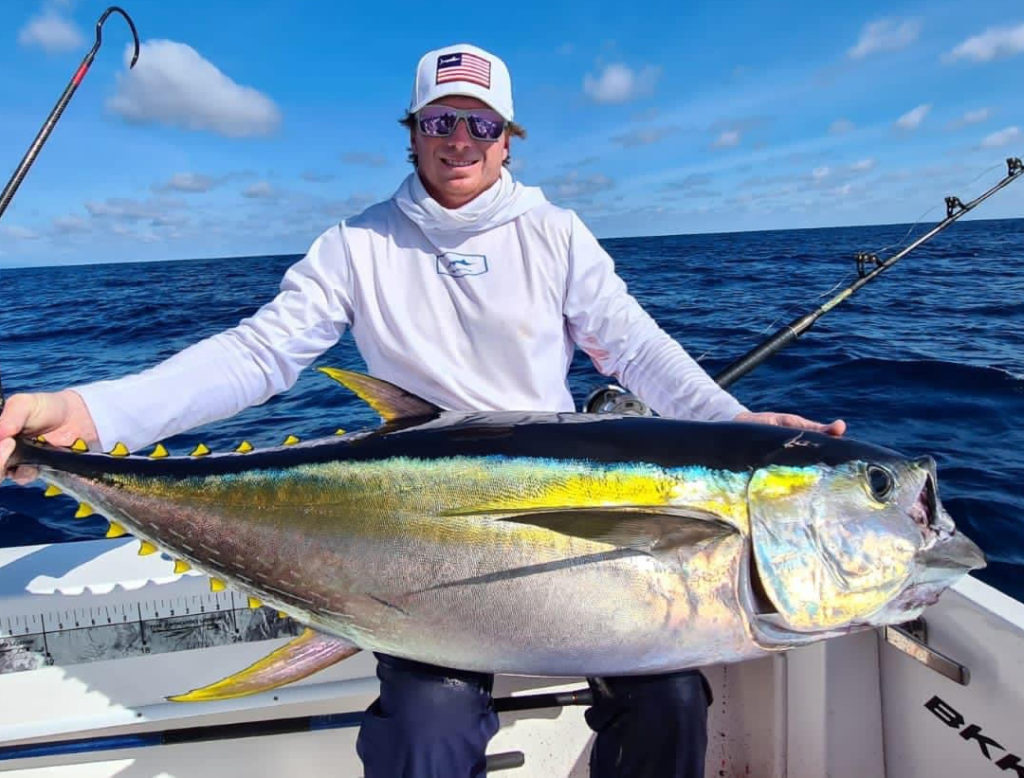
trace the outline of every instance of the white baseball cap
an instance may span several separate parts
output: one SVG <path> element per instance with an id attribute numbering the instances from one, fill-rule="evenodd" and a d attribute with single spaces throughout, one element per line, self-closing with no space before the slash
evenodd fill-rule
<path id="1" fill-rule="evenodd" d="M 474 97 L 484 102 L 496 111 L 507 121 L 513 121 L 513 105 L 510 74 L 504 62 L 493 54 L 470 44 L 457 44 L 426 53 L 419 61 L 413 87 L 409 113 L 415 113 L 428 104 L 440 98 L 455 95 Z"/>

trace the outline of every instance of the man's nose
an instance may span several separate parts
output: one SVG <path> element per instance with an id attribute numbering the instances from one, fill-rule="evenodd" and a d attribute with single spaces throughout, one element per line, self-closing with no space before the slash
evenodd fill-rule
<path id="1" fill-rule="evenodd" d="M 469 131 L 467 121 L 465 118 L 460 117 L 456 122 L 455 126 L 449 138 L 449 143 L 464 145 L 471 143 L 473 139 Z"/>

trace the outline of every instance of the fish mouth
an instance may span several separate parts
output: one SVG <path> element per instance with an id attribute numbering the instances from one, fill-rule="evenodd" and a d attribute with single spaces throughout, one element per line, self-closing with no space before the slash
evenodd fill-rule
<path id="1" fill-rule="evenodd" d="M 911 519 L 924 530 L 931 531 L 935 530 L 938 516 L 938 502 L 936 493 L 935 464 L 929 456 L 928 461 L 930 463 L 924 484 L 915 502 L 907 513 Z"/>

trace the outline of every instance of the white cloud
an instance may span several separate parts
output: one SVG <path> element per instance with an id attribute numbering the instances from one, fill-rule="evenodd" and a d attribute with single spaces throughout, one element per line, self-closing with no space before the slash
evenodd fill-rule
<path id="1" fill-rule="evenodd" d="M 991 116 L 991 112 L 989 108 L 984 108 L 966 112 L 961 118 L 958 123 L 960 126 L 975 124 L 985 121 Z"/>
<path id="2" fill-rule="evenodd" d="M 128 221 L 149 221 L 153 224 L 166 217 L 168 212 L 183 207 L 182 201 L 169 198 L 155 198 L 144 200 L 140 200 L 128 198 L 109 198 L 104 201 L 87 201 L 84 206 L 93 218 L 101 218 L 118 219 Z"/>
<path id="3" fill-rule="evenodd" d="M 366 152 L 346 152 L 341 155 L 341 161 L 345 163 L 375 168 L 384 167 L 387 163 L 387 158 L 383 155 Z"/>
<path id="4" fill-rule="evenodd" d="M 876 164 L 876 160 L 872 158 L 867 158 L 856 161 L 850 165 L 850 172 L 867 172 L 874 168 Z"/>
<path id="5" fill-rule="evenodd" d="M 24 46 L 37 46 L 49 53 L 55 53 L 78 49 L 83 47 L 85 43 L 85 37 L 74 24 L 51 9 L 38 16 L 33 17 L 18 33 L 18 43 Z"/>
<path id="6" fill-rule="evenodd" d="M 217 180 L 209 176 L 201 174 L 188 172 L 174 174 L 171 179 L 157 188 L 160 191 L 176 191 L 190 193 L 198 193 L 207 192 L 218 184 Z"/>
<path id="7" fill-rule="evenodd" d="M 979 62 L 987 62 L 997 58 L 1007 57 L 1024 52 L 1024 23 L 1015 27 L 1003 28 L 990 28 L 983 33 L 969 38 L 959 44 L 944 57 L 948 62 L 963 59 Z"/>
<path id="8" fill-rule="evenodd" d="M 268 181 L 262 180 L 249 186 L 242 192 L 243 196 L 254 199 L 269 198 L 274 197 L 276 193 L 272 185 Z"/>
<path id="9" fill-rule="evenodd" d="M 741 133 L 737 130 L 723 130 L 712 144 L 713 148 L 725 148 L 737 146 L 741 139 Z"/>
<path id="10" fill-rule="evenodd" d="M 230 137 L 268 135 L 276 130 L 281 120 L 280 111 L 272 100 L 253 88 L 237 84 L 188 45 L 168 40 L 153 40 L 143 44 L 138 63 L 133 69 L 119 74 L 117 93 L 107 101 L 107 107 L 128 121 L 143 123 L 155 122 L 195 130 L 208 130 Z M 125 62 L 129 62 L 131 47 L 126 47 Z"/>
<path id="11" fill-rule="evenodd" d="M 583 88 L 585 93 L 596 102 L 605 103 L 617 103 L 626 102 L 651 93 L 662 69 L 655 66 L 646 66 L 638 72 L 622 63 L 609 64 L 597 77 L 588 73 L 584 78 Z"/>
<path id="12" fill-rule="evenodd" d="M 0 233 L 10 238 L 17 240 L 34 240 L 40 237 L 38 233 L 30 229 L 15 225 L 5 225 L 0 227 Z"/>
<path id="13" fill-rule="evenodd" d="M 985 137 L 980 144 L 982 148 L 996 148 L 1004 146 L 1016 141 L 1021 138 L 1022 132 L 1018 126 L 1012 126 L 993 133 Z"/>
<path id="14" fill-rule="evenodd" d="M 852 131 L 856 126 L 849 120 L 845 118 L 840 118 L 832 123 L 829 128 L 829 133 L 833 135 L 841 135 Z"/>
<path id="15" fill-rule="evenodd" d="M 919 127 L 931 109 L 931 104 L 922 104 L 909 111 L 897 119 L 896 124 L 897 127 L 904 130 L 913 130 Z"/>
<path id="16" fill-rule="evenodd" d="M 317 171 L 307 170 L 301 174 L 301 179 L 314 183 L 326 183 L 332 181 L 336 178 L 335 174 Z"/>
<path id="17" fill-rule="evenodd" d="M 812 179 L 816 181 L 820 181 L 828 177 L 831 172 L 830 168 L 827 166 L 821 166 L 812 170 Z"/>
<path id="18" fill-rule="evenodd" d="M 612 188 L 615 184 L 612 180 L 601 174 L 594 174 L 590 176 L 582 176 L 576 171 L 572 171 L 562 176 L 545 180 L 541 184 L 547 192 L 557 199 L 561 200 L 586 199 L 599 192 Z"/>
<path id="19" fill-rule="evenodd" d="M 91 231 L 90 225 L 85 220 L 78 216 L 70 215 L 53 218 L 53 224 L 56 231 L 62 233 L 82 233 Z"/>
<path id="20" fill-rule="evenodd" d="M 680 128 L 673 126 L 666 126 L 664 127 L 652 127 L 636 129 L 624 134 L 615 136 L 611 138 L 612 141 L 621 145 L 626 148 L 629 148 L 653 144 L 664 138 L 677 132 Z"/>
<path id="21" fill-rule="evenodd" d="M 847 53 L 851 59 L 860 59 L 876 52 L 885 51 L 893 51 L 905 48 L 916 40 L 920 31 L 920 23 L 916 20 L 902 20 L 887 18 L 865 24 L 861 31 L 860 39 Z"/>
<path id="22" fill-rule="evenodd" d="M 110 217 L 131 220 L 138 220 L 154 218 L 158 210 L 146 203 L 128 198 L 110 198 L 105 201 L 87 201 L 84 206 L 93 217 Z"/>

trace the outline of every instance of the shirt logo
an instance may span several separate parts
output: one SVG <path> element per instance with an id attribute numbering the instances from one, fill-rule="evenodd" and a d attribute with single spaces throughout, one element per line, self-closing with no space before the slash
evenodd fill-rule
<path id="1" fill-rule="evenodd" d="M 457 278 L 472 275 L 485 274 L 488 270 L 486 255 L 468 255 L 451 252 L 446 252 L 436 256 L 436 262 L 437 274 L 447 275 Z"/>
<path id="2" fill-rule="evenodd" d="M 454 53 L 446 55 L 439 56 L 437 62 L 435 84 L 441 84 L 454 81 L 464 81 L 478 85 L 486 89 L 490 89 L 490 61 L 482 57 L 469 53 Z"/>

